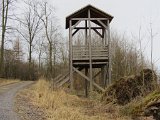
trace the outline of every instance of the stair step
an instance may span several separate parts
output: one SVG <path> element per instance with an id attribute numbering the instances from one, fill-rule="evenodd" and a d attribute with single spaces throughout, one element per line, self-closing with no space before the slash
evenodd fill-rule
<path id="1" fill-rule="evenodd" d="M 69 73 L 67 73 L 67 74 L 59 78 L 60 79 L 56 81 L 55 84 L 57 84 L 64 80 L 65 78 L 69 76 Z"/>
<path id="2" fill-rule="evenodd" d="M 60 87 L 64 85 L 65 83 L 69 82 L 70 78 L 69 77 L 69 73 L 65 74 L 65 75 L 58 78 L 54 85 L 56 86 L 54 87 Z M 82 70 L 84 68 L 78 68 L 78 70 Z M 75 72 L 74 70 L 73 73 Z"/>
<path id="3" fill-rule="evenodd" d="M 68 77 L 65 79 L 57 85 L 57 87 L 61 87 L 62 86 L 69 81 L 69 77 Z"/>
<path id="4" fill-rule="evenodd" d="M 61 74 L 59 75 L 53 79 L 53 81 L 57 81 L 59 79 L 64 75 Z"/>

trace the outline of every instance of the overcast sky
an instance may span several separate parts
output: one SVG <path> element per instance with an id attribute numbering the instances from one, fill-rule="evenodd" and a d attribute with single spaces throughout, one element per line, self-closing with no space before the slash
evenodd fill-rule
<path id="1" fill-rule="evenodd" d="M 147 56 L 149 60 L 150 54 L 150 48 L 149 33 L 150 27 L 151 25 L 153 29 L 154 39 L 154 44 L 153 57 L 155 62 L 156 60 L 156 66 L 157 64 L 160 70 L 160 59 L 158 62 L 157 60 L 160 58 L 160 7 L 160 0 L 50 0 L 50 4 L 51 2 L 55 8 L 56 12 L 56 15 L 59 20 L 59 24 L 61 25 L 63 30 L 66 36 L 65 23 L 65 17 L 69 15 L 75 11 L 89 4 L 90 4 L 114 16 L 114 18 L 111 24 L 112 29 L 116 30 L 119 34 L 123 34 L 125 33 L 128 38 L 133 38 L 133 36 L 138 36 L 138 34 L 140 26 L 141 26 L 142 32 L 141 32 L 143 40 L 143 48 L 145 48 L 146 46 L 145 52 L 146 58 Z M 137 42 L 136 40 L 133 42 Z"/>

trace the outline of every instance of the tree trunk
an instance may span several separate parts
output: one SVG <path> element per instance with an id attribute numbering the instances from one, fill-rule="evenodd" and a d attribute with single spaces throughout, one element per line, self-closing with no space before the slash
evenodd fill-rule
<path id="1" fill-rule="evenodd" d="M 7 21 L 8 17 L 8 13 L 9 1 L 7 0 L 6 4 L 5 6 L 5 1 L 3 0 L 2 3 L 2 38 L 1 43 L 0 58 L 0 76 L 4 75 L 3 74 L 4 66 L 4 44 L 5 36 Z"/>
<path id="2" fill-rule="evenodd" d="M 52 76 L 53 69 L 52 62 L 52 41 L 49 46 L 50 46 L 49 51 L 49 67 L 50 69 L 49 70 L 51 78 Z"/>
<path id="3" fill-rule="evenodd" d="M 30 41 L 29 48 L 29 67 L 31 65 L 32 57 L 32 43 Z"/>

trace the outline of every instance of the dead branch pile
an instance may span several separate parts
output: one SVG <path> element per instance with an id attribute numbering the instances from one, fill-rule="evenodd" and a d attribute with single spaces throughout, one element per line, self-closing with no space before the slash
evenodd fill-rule
<path id="1" fill-rule="evenodd" d="M 103 93 L 102 102 L 103 100 L 106 104 L 112 102 L 122 105 L 129 103 L 130 101 L 138 96 L 142 95 L 143 96 L 147 94 L 153 90 L 154 90 L 155 86 L 155 84 L 154 84 L 157 78 L 155 72 L 149 69 L 145 69 L 141 71 L 139 75 L 132 76 L 126 77 L 121 78 L 120 80 L 116 81 L 110 86 L 108 88 L 104 94 Z"/>

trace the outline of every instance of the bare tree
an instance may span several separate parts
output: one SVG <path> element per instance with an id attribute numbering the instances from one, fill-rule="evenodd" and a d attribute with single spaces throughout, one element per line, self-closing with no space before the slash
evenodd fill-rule
<path id="1" fill-rule="evenodd" d="M 154 70 L 153 57 L 153 43 L 154 37 L 159 33 L 153 33 L 152 23 L 150 23 L 149 34 L 150 34 L 151 48 L 151 52 L 150 50 L 151 56 L 151 67 L 153 76 L 154 76 L 153 70 Z M 153 78 L 153 79 L 154 79 L 155 78 Z"/>
<path id="2" fill-rule="evenodd" d="M 121 77 L 136 74 L 142 70 L 142 63 L 144 67 L 146 64 L 146 62 L 143 56 L 143 52 L 142 51 L 140 55 L 139 52 L 136 48 L 136 45 L 128 40 L 128 39 L 124 37 L 126 36 L 122 36 L 122 37 L 118 35 L 113 33 L 112 36 L 112 68 L 112 78 L 115 80 L 119 79 Z M 138 39 L 140 43 L 140 47 L 141 46 L 141 42 L 140 40 L 142 39 L 141 34 L 139 29 L 139 34 Z M 137 39 L 137 37 L 134 37 L 134 39 Z"/>
<path id="3" fill-rule="evenodd" d="M 65 48 L 66 44 L 65 43 L 61 43 L 60 45 L 60 49 L 61 59 L 63 64 L 63 68 L 66 68 L 68 60 L 68 51 L 66 47 Z"/>
<path id="4" fill-rule="evenodd" d="M 140 55 L 141 59 L 140 57 L 141 61 L 141 68 L 143 71 L 144 67 L 144 61 L 142 47 L 142 43 L 141 30 L 141 25 L 139 29 L 138 39 L 140 47 Z M 144 73 L 142 71 L 143 79 L 143 86 L 145 84 L 144 81 Z"/>
<path id="5" fill-rule="evenodd" d="M 1 35 L 2 34 L 1 46 L 0 53 L 0 72 L 2 76 L 3 71 L 4 57 L 4 48 L 5 36 L 7 24 L 8 16 L 9 4 L 10 6 L 10 0 L 2 0 L 2 14 L 1 12 L 2 16 L 2 28 L 1 33 L 2 31 Z"/>
<path id="6" fill-rule="evenodd" d="M 41 61 L 43 55 L 45 52 L 45 44 L 43 39 L 45 38 L 42 36 L 43 37 L 39 37 L 39 38 L 36 43 L 37 43 L 36 52 L 37 50 L 38 58 L 38 63 L 39 71 L 41 69 L 42 65 L 41 66 L 42 61 L 41 63 L 42 59 Z"/>
<path id="7" fill-rule="evenodd" d="M 24 16 L 23 20 L 22 18 L 17 18 L 17 19 L 20 23 L 20 28 L 22 28 L 18 30 L 17 28 L 17 30 L 23 38 L 27 41 L 29 48 L 28 54 L 29 56 L 28 60 L 29 62 L 29 67 L 31 64 L 32 60 L 32 56 L 33 48 L 34 44 L 33 44 L 35 40 L 36 35 L 40 32 L 41 28 L 42 29 L 40 25 L 41 25 L 41 19 L 42 15 L 40 16 L 38 16 L 36 10 L 37 12 L 38 7 L 36 6 L 38 6 L 38 2 L 28 1 L 29 2 L 25 2 L 28 7 L 27 11 L 24 12 L 24 14 L 23 12 Z"/>
<path id="8" fill-rule="evenodd" d="M 48 43 L 49 49 L 48 48 L 49 54 L 49 73 L 51 77 L 54 71 L 54 76 L 55 74 L 55 68 L 53 71 L 53 64 L 55 67 L 56 62 L 55 64 L 56 60 L 56 51 L 57 39 L 59 35 L 58 29 L 57 25 L 54 24 L 54 21 L 55 19 L 53 15 L 54 11 L 53 11 L 52 7 L 49 7 L 47 2 L 44 2 L 41 4 L 42 12 L 44 16 L 42 18 L 39 14 L 39 17 L 43 23 L 45 33 L 46 39 Z"/>
<path id="9" fill-rule="evenodd" d="M 23 55 L 22 46 L 19 38 L 18 36 L 13 45 L 13 49 L 15 56 L 16 61 L 19 62 L 22 60 Z"/>

